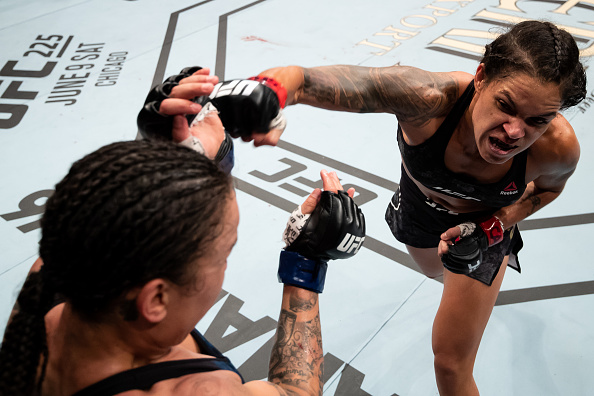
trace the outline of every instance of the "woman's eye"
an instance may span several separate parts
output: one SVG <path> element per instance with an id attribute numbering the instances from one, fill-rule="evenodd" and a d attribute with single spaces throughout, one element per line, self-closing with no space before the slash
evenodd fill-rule
<path id="1" fill-rule="evenodd" d="M 548 120 L 540 118 L 535 118 L 537 119 L 532 119 L 528 120 L 528 124 L 535 126 L 539 126 L 546 125 L 548 122 Z"/>
<path id="2" fill-rule="evenodd" d="M 498 100 L 498 104 L 501 110 L 502 110 L 509 113 L 511 110 L 510 106 L 504 101 L 502 100 Z"/>

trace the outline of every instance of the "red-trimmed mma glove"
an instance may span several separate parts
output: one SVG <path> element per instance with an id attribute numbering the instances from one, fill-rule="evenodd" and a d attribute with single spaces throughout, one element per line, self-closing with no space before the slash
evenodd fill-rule
<path id="1" fill-rule="evenodd" d="M 482 262 L 483 258 L 483 253 L 490 247 L 502 241 L 504 234 L 503 223 L 497 217 L 493 216 L 485 220 L 477 222 L 466 222 L 457 226 L 461 229 L 461 234 L 448 249 L 448 253 L 442 255 L 441 259 L 444 267 L 452 272 L 459 274 L 468 274 L 476 270 Z"/>
<path id="2" fill-rule="evenodd" d="M 177 75 L 170 76 L 163 83 L 158 85 L 151 89 L 145 100 L 145 104 L 139 113 L 137 119 L 137 123 L 141 136 L 146 139 L 157 139 L 161 140 L 172 141 L 173 116 L 161 114 L 159 111 L 162 101 L 170 97 L 171 92 L 174 87 L 178 85 L 180 80 L 190 76 L 202 68 L 198 66 L 185 68 Z M 217 153 L 214 159 L 226 173 L 230 173 L 234 165 L 234 152 L 233 141 L 227 132 L 225 138 L 221 144 Z M 192 136 L 180 143 L 204 154 L 204 150 L 201 142 L 197 137 Z M 192 114 L 187 116 L 189 127 L 194 121 L 198 121 L 209 113 L 217 110 L 213 107 L 207 106 L 203 106 L 202 110 L 198 115 Z M 207 104 L 208 96 L 193 98 L 194 102 L 202 101 Z"/>
<path id="3" fill-rule="evenodd" d="M 302 213 L 300 206 L 292 213 L 287 224 L 283 237 L 286 244 L 285 249 L 281 252 L 278 273 L 279 282 L 289 285 L 295 286 L 319 293 L 323 292 L 328 260 L 349 258 L 355 255 L 363 244 L 365 237 L 365 219 L 362 212 L 346 192 L 342 191 L 335 192 L 323 191 L 319 202 L 311 215 Z"/>
<path id="4" fill-rule="evenodd" d="M 218 83 L 211 94 L 207 97 L 200 97 L 196 102 L 200 104 L 210 101 L 219 110 L 219 116 L 227 132 L 234 138 L 243 137 L 249 137 L 254 133 L 267 133 L 273 129 L 285 130 L 286 121 L 281 109 L 285 107 L 287 96 L 287 91 L 281 84 L 272 78 L 262 77 L 252 77 L 246 80 L 242 79 L 231 80 Z"/>

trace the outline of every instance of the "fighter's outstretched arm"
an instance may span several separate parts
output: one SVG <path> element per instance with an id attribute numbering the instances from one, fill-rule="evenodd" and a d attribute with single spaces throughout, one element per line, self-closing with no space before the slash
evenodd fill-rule
<path id="1" fill-rule="evenodd" d="M 260 76 L 273 78 L 281 83 L 288 91 L 287 105 L 302 103 L 331 110 L 368 113 L 373 112 L 395 113 L 401 122 L 422 124 L 429 119 L 439 117 L 446 114 L 459 95 L 460 89 L 455 73 L 435 73 L 412 67 L 402 66 L 380 67 L 382 68 L 342 65 L 307 68 L 293 66 L 273 68 L 260 73 Z"/>

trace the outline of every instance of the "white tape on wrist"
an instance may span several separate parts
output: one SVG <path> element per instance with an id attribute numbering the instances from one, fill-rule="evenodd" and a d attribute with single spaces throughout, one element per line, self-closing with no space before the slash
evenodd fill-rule
<path id="1" fill-rule="evenodd" d="M 464 222 L 466 223 L 459 224 L 458 227 L 460 229 L 461 233 L 460 237 L 465 237 L 469 236 L 475 231 L 476 227 L 476 223 L 470 222 Z"/>
<path id="2" fill-rule="evenodd" d="M 270 122 L 269 127 L 270 130 L 275 129 L 279 130 L 282 132 L 286 128 L 287 122 L 281 109 L 275 118 Z"/>
<path id="3" fill-rule="evenodd" d="M 186 139 L 179 143 L 180 145 L 188 147 L 198 152 L 199 153 L 204 154 L 205 150 L 201 142 L 198 138 L 194 136 L 190 136 L 190 137 Z"/>
<path id="4" fill-rule="evenodd" d="M 301 210 L 301 205 L 292 212 L 287 223 L 285 231 L 283 233 L 283 240 L 285 243 L 285 248 L 292 244 L 297 238 L 305 225 L 311 214 L 303 214 Z"/>
<path id="5" fill-rule="evenodd" d="M 212 113 L 219 114 L 219 112 L 216 108 L 212 103 L 213 102 L 207 102 L 202 108 L 201 110 L 196 116 L 190 125 L 190 128 L 194 127 L 197 124 L 203 120 L 207 116 Z"/>
<path id="6" fill-rule="evenodd" d="M 210 113 L 220 114 L 216 108 L 210 101 L 203 106 L 201 110 L 196 116 L 190 125 L 190 129 L 198 124 L 206 118 Z M 200 140 L 195 136 L 191 135 L 191 136 L 179 143 L 179 144 L 190 148 L 202 154 L 205 154 L 205 150 Z"/>

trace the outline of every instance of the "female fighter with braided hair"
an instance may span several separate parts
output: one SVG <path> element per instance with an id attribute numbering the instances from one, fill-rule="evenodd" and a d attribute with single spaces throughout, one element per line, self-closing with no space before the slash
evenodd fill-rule
<path id="1" fill-rule="evenodd" d="M 463 72 L 430 72 L 412 67 L 398 66 L 379 68 L 341 65 L 309 68 L 294 66 L 274 68 L 260 74 L 258 78 L 271 78 L 288 90 L 287 105 L 305 104 L 332 110 L 368 113 L 392 113 L 398 120 L 397 136 L 403 162 L 400 185 L 386 212 L 386 219 L 395 237 L 406 245 L 411 256 L 427 276 L 433 278 L 443 275 L 444 293 L 434 322 L 432 339 L 437 385 L 441 395 L 478 395 L 478 390 L 473 377 L 473 368 L 480 341 L 496 300 L 507 265 L 520 270 L 515 257 L 522 245 L 516 224 L 558 197 L 576 167 L 579 156 L 579 146 L 572 127 L 559 112 L 579 103 L 586 95 L 586 80 L 577 45 L 571 35 L 548 22 L 526 21 L 516 25 L 488 45 L 474 76 Z M 253 134 L 254 143 L 275 145 L 279 138 L 278 130 L 267 134 Z"/>
<path id="2" fill-rule="evenodd" d="M 363 237 L 365 226 L 363 216 L 352 200 L 354 190 L 344 192 L 335 173 L 321 172 L 325 192 L 316 189 L 301 207 L 301 224 L 281 254 L 278 278 L 285 283 L 276 339 L 270 360 L 269 381 L 245 382 L 228 359 L 194 329 L 196 324 L 212 306 L 220 293 L 229 255 L 236 241 L 239 213 L 231 178 L 222 166 L 191 149 L 171 142 L 144 140 L 114 143 L 101 148 L 76 162 L 48 200 L 42 222 L 40 260 L 25 282 L 6 330 L 0 353 L 0 394 L 6 395 L 204 395 L 318 395 L 322 393 L 323 352 L 319 316 L 318 293 L 322 292 L 328 259 L 349 257 L 335 254 L 336 239 L 349 233 Z M 221 121 L 216 117 L 200 121 L 190 128 L 181 115 L 201 110 L 187 98 L 209 93 L 214 87 L 204 69 L 187 78 L 187 84 L 161 103 L 161 113 L 174 115 L 172 136 L 178 141 L 197 136 L 204 152 L 213 157 L 224 138 Z M 329 206 L 340 209 L 332 213 L 327 210 Z M 331 236 L 325 229 L 334 229 Z"/>

